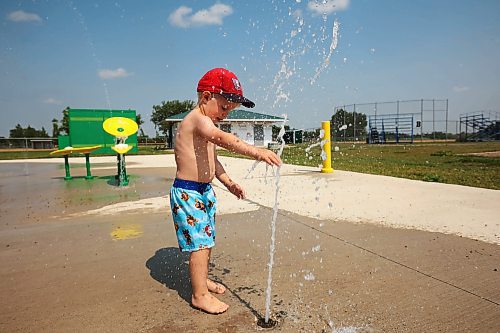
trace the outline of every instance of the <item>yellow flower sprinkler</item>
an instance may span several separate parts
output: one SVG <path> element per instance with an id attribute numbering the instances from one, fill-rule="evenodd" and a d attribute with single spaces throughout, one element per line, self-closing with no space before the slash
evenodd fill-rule
<path id="1" fill-rule="evenodd" d="M 118 173 L 116 177 L 119 182 L 119 186 L 128 186 L 128 177 L 126 173 L 125 162 L 125 154 L 134 147 L 125 143 L 128 136 L 132 135 L 138 131 L 138 126 L 136 122 L 131 119 L 122 117 L 113 117 L 106 119 L 103 123 L 103 129 L 109 134 L 115 136 L 116 140 L 115 145 L 111 147 L 117 154 L 117 160 Z"/>
<path id="2" fill-rule="evenodd" d="M 51 152 L 50 155 L 59 156 L 63 156 L 65 160 L 65 170 L 66 174 L 64 178 L 66 180 L 72 179 L 70 173 L 70 169 L 68 155 L 73 153 L 77 153 L 84 154 L 86 159 L 86 168 L 87 174 L 84 179 L 93 179 L 90 169 L 90 153 L 100 148 L 101 148 L 101 144 L 96 146 L 84 147 L 74 148 L 70 146 Z"/>

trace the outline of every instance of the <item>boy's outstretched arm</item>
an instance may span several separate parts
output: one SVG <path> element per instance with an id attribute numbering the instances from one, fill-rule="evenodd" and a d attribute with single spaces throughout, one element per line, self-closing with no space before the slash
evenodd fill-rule
<path id="1" fill-rule="evenodd" d="M 260 161 L 263 161 L 270 165 L 280 166 L 282 162 L 278 155 L 268 149 L 260 148 L 250 145 L 240 139 L 234 135 L 223 131 L 216 127 L 210 119 L 204 115 L 199 121 L 197 128 L 200 135 L 204 137 L 210 142 L 234 152 L 248 156 Z"/>
<path id="2" fill-rule="evenodd" d="M 231 180 L 224 168 L 218 159 L 216 154 L 216 158 L 215 173 L 216 177 L 227 189 L 239 199 L 245 199 L 246 197 L 246 193 L 244 189 L 238 184 Z"/>

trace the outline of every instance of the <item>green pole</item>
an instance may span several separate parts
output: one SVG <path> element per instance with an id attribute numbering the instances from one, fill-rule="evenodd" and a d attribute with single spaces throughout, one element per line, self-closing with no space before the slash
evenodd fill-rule
<path id="1" fill-rule="evenodd" d="M 66 176 L 64 178 L 65 180 L 69 180 L 73 178 L 71 177 L 70 172 L 69 159 L 68 155 L 64 155 L 65 163 L 65 172 Z"/>
<path id="2" fill-rule="evenodd" d="M 85 178 L 86 179 L 91 179 L 95 178 L 91 175 L 90 166 L 90 153 L 86 153 L 85 155 L 86 161 L 86 168 L 87 174 Z"/>

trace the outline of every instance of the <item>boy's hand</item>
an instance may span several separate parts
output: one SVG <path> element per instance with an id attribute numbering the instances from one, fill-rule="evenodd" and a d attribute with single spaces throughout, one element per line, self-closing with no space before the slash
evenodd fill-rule
<path id="1" fill-rule="evenodd" d="M 257 148 L 258 150 L 258 155 L 257 160 L 266 162 L 268 164 L 272 166 L 279 166 L 283 163 L 282 162 L 278 155 L 275 153 L 267 149 L 261 148 Z"/>
<path id="2" fill-rule="evenodd" d="M 246 198 L 246 194 L 243 188 L 238 184 L 233 182 L 227 187 L 229 191 L 239 199 L 244 199 Z"/>

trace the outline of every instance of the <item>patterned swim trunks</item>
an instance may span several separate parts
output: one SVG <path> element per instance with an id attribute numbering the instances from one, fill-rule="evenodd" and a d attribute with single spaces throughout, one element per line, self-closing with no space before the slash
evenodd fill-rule
<path id="1" fill-rule="evenodd" d="M 191 252 L 206 248 L 212 248 L 215 244 L 215 226 L 216 200 L 215 193 L 210 183 L 203 183 L 178 179 L 175 180 L 170 191 L 170 202 L 174 224 L 180 250 Z"/>

